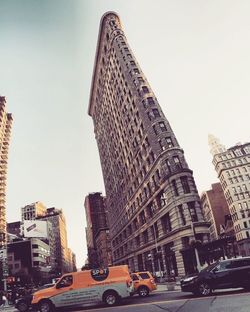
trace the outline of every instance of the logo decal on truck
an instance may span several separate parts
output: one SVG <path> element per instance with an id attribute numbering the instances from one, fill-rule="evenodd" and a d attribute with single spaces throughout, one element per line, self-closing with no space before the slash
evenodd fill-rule
<path id="1" fill-rule="evenodd" d="M 95 269 L 91 270 L 91 274 L 92 278 L 96 281 L 102 281 L 106 279 L 108 277 L 109 273 L 109 269 L 107 268 L 103 269 Z"/>

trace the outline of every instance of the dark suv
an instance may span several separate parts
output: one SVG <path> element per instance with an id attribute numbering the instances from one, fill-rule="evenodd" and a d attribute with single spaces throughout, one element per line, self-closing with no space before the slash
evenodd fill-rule
<path id="1" fill-rule="evenodd" d="M 215 289 L 238 288 L 242 287 L 246 289 L 250 289 L 250 257 L 241 257 L 243 258 L 238 258 L 227 260 L 218 261 L 214 264 L 210 265 L 197 274 L 192 276 L 188 276 L 181 280 L 181 287 L 182 291 L 187 292 L 192 292 L 197 295 L 207 296 Z"/>

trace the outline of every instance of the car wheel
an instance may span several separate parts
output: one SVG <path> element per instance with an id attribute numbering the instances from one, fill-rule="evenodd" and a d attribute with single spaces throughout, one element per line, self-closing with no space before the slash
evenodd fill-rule
<path id="1" fill-rule="evenodd" d="M 210 286 L 207 282 L 202 282 L 201 284 L 200 282 L 198 289 L 199 295 L 206 296 L 210 295 L 212 290 Z"/>
<path id="2" fill-rule="evenodd" d="M 39 304 L 39 311 L 42 312 L 52 312 L 54 310 L 51 301 L 47 300 L 42 300 Z"/>
<path id="3" fill-rule="evenodd" d="M 20 312 L 25 312 L 29 310 L 29 306 L 28 303 L 23 301 L 23 302 L 18 303 L 16 307 Z"/>
<path id="4" fill-rule="evenodd" d="M 149 295 L 149 291 L 148 287 L 144 286 L 142 286 L 138 289 L 138 293 L 140 297 L 147 297 Z"/>
<path id="5" fill-rule="evenodd" d="M 104 294 L 103 299 L 104 303 L 109 306 L 113 306 L 117 304 L 119 301 L 119 299 L 118 294 L 114 291 L 108 291 Z"/>

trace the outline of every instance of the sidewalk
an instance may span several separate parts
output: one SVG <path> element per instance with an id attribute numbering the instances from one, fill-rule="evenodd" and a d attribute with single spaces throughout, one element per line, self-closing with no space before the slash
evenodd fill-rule
<path id="1" fill-rule="evenodd" d="M 0 306 L 0 311 L 17 312 L 16 311 L 18 310 L 13 306 L 9 306 L 11 307 L 5 307 L 1 308 Z"/>
<path id="2" fill-rule="evenodd" d="M 157 283 L 157 290 L 154 291 L 157 292 L 165 292 L 170 290 L 167 290 L 167 286 L 166 283 Z M 181 291 L 180 283 L 177 282 L 174 290 L 172 291 Z M 171 290 L 170 292 L 172 292 Z"/>

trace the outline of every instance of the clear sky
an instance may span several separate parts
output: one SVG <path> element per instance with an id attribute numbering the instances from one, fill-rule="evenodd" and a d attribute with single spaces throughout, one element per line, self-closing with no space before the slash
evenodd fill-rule
<path id="1" fill-rule="evenodd" d="M 7 110 L 12 113 L 14 118 L 9 158 L 7 204 L 7 222 L 20 221 L 20 207 L 39 200 L 49 207 L 62 208 L 66 216 L 69 245 L 76 254 L 79 268 L 83 263 L 86 257 L 84 198 L 89 192 L 104 191 L 100 162 L 93 131 L 92 120 L 87 114 L 89 96 L 100 18 L 105 11 L 113 10 L 119 14 L 130 45 L 180 143 L 183 148 L 190 167 L 193 171 L 199 192 L 210 188 L 211 183 L 218 182 L 211 160 L 207 139 L 209 133 L 216 135 L 227 148 L 238 142 L 249 142 L 250 124 L 249 120 L 250 106 L 250 21 L 249 16 L 250 4 L 249 0 L 159 0 L 153 1 L 137 0 L 0 0 L 0 94 L 7 97 Z"/>

